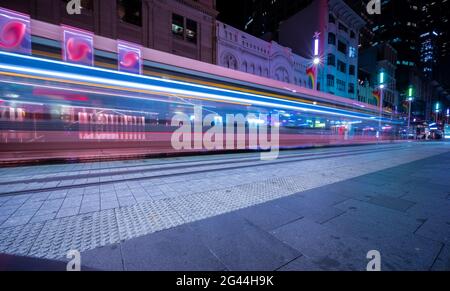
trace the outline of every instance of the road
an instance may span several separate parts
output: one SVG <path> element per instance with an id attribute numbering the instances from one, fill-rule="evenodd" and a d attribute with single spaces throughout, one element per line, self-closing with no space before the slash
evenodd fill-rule
<path id="1" fill-rule="evenodd" d="M 431 143 L 408 143 L 315 149 L 282 152 L 278 160 L 261 161 L 257 153 L 69 164 L 42 165 L 0 169 L 0 254 L 0 268 L 32 268 L 34 259 L 53 260 L 53 268 L 64 268 L 65 256 L 69 250 L 81 251 L 83 268 L 103 270 L 365 270 L 368 262 L 366 255 L 371 249 L 381 252 L 383 270 L 450 270 L 450 143 Z M 47 261 L 35 260 L 35 266 L 48 265 Z"/>

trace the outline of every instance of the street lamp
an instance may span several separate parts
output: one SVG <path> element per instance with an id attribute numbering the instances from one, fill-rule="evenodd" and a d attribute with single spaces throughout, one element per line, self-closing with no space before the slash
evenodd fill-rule
<path id="1" fill-rule="evenodd" d="M 408 99 L 407 99 L 409 103 L 408 124 L 408 135 L 410 131 L 411 117 L 411 111 L 413 99 L 413 88 L 411 87 L 409 87 L 408 92 Z"/>
<path id="2" fill-rule="evenodd" d="M 319 54 L 319 40 L 320 34 L 319 32 L 315 32 L 313 39 L 314 39 L 313 46 L 314 55 L 313 59 L 314 73 L 314 90 L 317 90 L 318 70 L 318 66 L 320 63 L 321 62 Z"/>
<path id="3" fill-rule="evenodd" d="M 385 87 L 385 74 L 383 70 L 381 70 L 379 74 L 379 82 L 380 96 L 380 100 L 379 125 L 378 137 L 380 137 L 380 133 L 382 132 L 382 128 L 383 104 L 383 90 Z"/>
<path id="4" fill-rule="evenodd" d="M 436 119 L 436 124 L 438 124 L 439 113 L 440 111 L 440 106 L 439 102 L 437 102 L 435 107 Z"/>

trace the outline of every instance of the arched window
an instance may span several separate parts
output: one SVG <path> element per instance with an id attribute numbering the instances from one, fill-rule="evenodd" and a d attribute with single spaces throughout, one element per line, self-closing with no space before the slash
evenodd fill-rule
<path id="1" fill-rule="evenodd" d="M 236 70 L 238 69 L 238 63 L 236 58 L 233 54 L 229 53 L 228 53 L 226 54 L 225 54 L 222 60 L 222 62 L 223 66 L 224 66 L 231 69 Z"/>
<path id="2" fill-rule="evenodd" d="M 288 83 L 290 83 L 290 79 L 289 74 L 286 68 L 282 67 L 278 67 L 275 71 L 275 75 L 278 81 L 279 80 Z"/>

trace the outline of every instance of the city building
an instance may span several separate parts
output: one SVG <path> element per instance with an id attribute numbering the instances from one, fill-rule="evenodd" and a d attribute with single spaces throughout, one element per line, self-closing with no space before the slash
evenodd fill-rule
<path id="1" fill-rule="evenodd" d="M 449 36 L 450 3 L 446 0 L 438 1 L 422 1 L 420 8 L 422 15 L 420 23 L 420 40 L 421 48 L 420 53 L 421 69 L 425 77 L 424 91 L 428 92 L 429 96 L 426 100 L 426 114 L 429 120 L 436 120 L 436 114 L 439 120 L 445 120 L 445 115 L 443 111 L 436 113 L 435 107 L 437 103 L 446 104 L 450 107 L 450 75 L 448 68 L 450 65 L 450 55 L 448 50 L 450 45 Z"/>
<path id="2" fill-rule="evenodd" d="M 379 74 L 383 71 L 385 78 L 383 92 L 383 107 L 387 107 L 395 111 L 397 110 L 400 103 L 398 99 L 399 98 L 397 90 L 396 78 L 397 58 L 397 51 L 392 46 L 387 43 L 383 43 L 372 46 L 360 51 L 359 58 L 359 64 L 360 70 L 368 73 L 367 80 L 362 80 L 368 81 L 368 85 L 375 91 L 379 90 L 380 85 L 379 82 Z"/>
<path id="3" fill-rule="evenodd" d="M 217 64 L 224 67 L 288 83 L 311 88 L 312 84 L 309 83 L 306 73 L 308 66 L 309 60 L 293 53 L 290 48 L 284 47 L 273 41 L 269 42 L 258 38 L 221 22 L 217 21 Z"/>
<path id="4" fill-rule="evenodd" d="M 413 91 L 412 113 L 413 119 L 419 122 L 434 120 L 433 109 L 436 102 L 450 101 L 447 90 L 449 77 L 448 68 L 450 64 L 448 58 L 448 34 L 449 4 L 447 0 L 437 1 L 408 0 L 382 1 L 381 14 L 368 15 L 366 8 L 367 2 L 355 0 L 347 0 L 345 1 L 367 21 L 367 29 L 361 30 L 363 40 L 361 44 L 363 50 L 386 43 L 390 44 L 397 52 L 396 86 L 398 93 L 397 108 L 405 114 L 408 112 L 407 95 L 411 87 Z"/>
<path id="5" fill-rule="evenodd" d="M 146 47 L 210 63 L 215 63 L 214 40 L 214 23 L 217 13 L 214 0 L 167 0 L 163 1 L 151 0 L 81 0 L 81 14 L 69 14 L 66 8 L 70 0 L 32 0 L 28 1 L 0 0 L 0 6 L 28 14 L 34 19 L 54 24 L 64 24 L 93 32 L 94 34 L 110 38 L 123 40 L 139 44 Z"/>
<path id="6" fill-rule="evenodd" d="M 437 79 L 441 82 L 444 80 L 440 74 L 447 70 L 440 69 L 445 66 L 440 66 L 436 64 L 448 64 L 450 54 L 449 50 L 450 42 L 449 38 L 450 2 L 446 0 L 441 0 L 439 1 L 423 1 L 423 2 L 420 8 L 422 15 L 420 23 L 420 33 L 421 51 L 420 53 L 424 72 L 429 76 L 431 75 L 433 79 Z"/>
<path id="7" fill-rule="evenodd" d="M 279 24 L 314 1 L 315 0 L 243 0 L 239 1 L 239 9 L 236 9 L 236 5 L 233 1 L 227 0 L 217 0 L 217 9 L 220 13 L 217 18 L 222 22 L 229 24 L 236 28 L 252 35 L 263 39 L 269 41 L 273 40 L 278 41 L 278 34 Z"/>
<path id="8" fill-rule="evenodd" d="M 316 35 L 319 39 L 319 54 L 322 63 L 318 64 L 317 89 L 322 91 L 351 99 L 357 99 L 357 79 L 359 36 L 359 31 L 365 24 L 364 20 L 356 13 L 342 0 L 315 0 L 308 6 L 280 24 L 279 35 L 279 40 L 281 45 L 292 48 L 293 52 L 311 60 L 313 59 L 313 37 Z"/>

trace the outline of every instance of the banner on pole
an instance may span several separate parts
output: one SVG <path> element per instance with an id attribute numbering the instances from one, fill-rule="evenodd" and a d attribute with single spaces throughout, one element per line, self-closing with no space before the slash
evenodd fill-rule
<path id="1" fill-rule="evenodd" d="M 25 54 L 31 54 L 31 38 L 30 17 L 25 14 L 15 12 L 4 8 L 0 8 L 0 50 L 16 53 Z"/>
<path id="2" fill-rule="evenodd" d="M 141 47 L 137 45 L 122 41 L 118 41 L 117 47 L 118 53 L 118 67 L 119 71 L 137 74 L 142 74 L 142 58 Z"/>
<path id="3" fill-rule="evenodd" d="M 66 26 L 62 26 L 63 36 L 63 60 L 67 62 L 90 66 L 94 66 L 94 53 L 93 38 L 93 34 L 89 32 Z"/>

